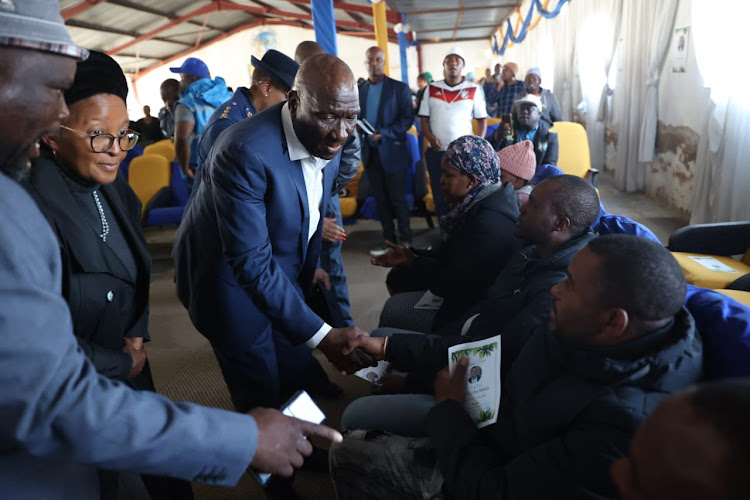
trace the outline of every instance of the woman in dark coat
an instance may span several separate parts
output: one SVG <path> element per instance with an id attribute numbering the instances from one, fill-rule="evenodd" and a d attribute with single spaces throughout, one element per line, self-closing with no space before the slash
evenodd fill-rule
<path id="1" fill-rule="evenodd" d="M 71 115 L 62 123 L 59 135 L 44 138 L 43 154 L 32 167 L 26 186 L 49 221 L 59 241 L 63 265 L 63 294 L 69 306 L 79 344 L 99 373 L 141 390 L 154 390 L 144 343 L 149 340 L 148 325 L 148 307 L 151 258 L 140 225 L 141 205 L 136 195 L 118 172 L 119 164 L 136 144 L 139 135 L 130 130 L 126 106 L 127 84 L 123 72 L 114 60 L 102 53 L 91 51 L 88 60 L 78 63 L 74 85 L 63 94 Z M 145 494 L 137 475 L 100 471 L 102 498 L 136 498 Z M 188 482 L 143 476 L 152 498 L 184 498 L 193 496 Z"/>
<path id="2" fill-rule="evenodd" d="M 371 258 L 371 264 L 394 268 L 386 281 L 393 295 L 385 304 L 380 320 L 380 326 L 427 332 L 434 331 L 461 317 L 466 310 L 486 297 L 487 291 L 512 254 L 520 248 L 521 243 L 514 235 L 515 223 L 519 214 L 517 198 L 512 185 L 500 183 L 500 168 L 497 156 L 488 141 L 475 136 L 463 136 L 450 143 L 442 162 L 441 188 L 453 209 L 441 222 L 443 242 L 437 250 L 421 250 L 390 244 L 390 251 L 382 256 Z M 425 289 L 442 300 L 435 299 L 435 309 L 414 308 L 424 296 Z"/>

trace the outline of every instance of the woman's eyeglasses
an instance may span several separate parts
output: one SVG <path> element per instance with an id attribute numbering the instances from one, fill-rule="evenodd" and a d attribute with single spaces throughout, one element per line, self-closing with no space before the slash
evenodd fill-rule
<path id="1" fill-rule="evenodd" d="M 90 137 L 90 144 L 93 151 L 97 153 L 103 153 L 108 151 L 114 143 L 116 138 L 120 147 L 123 151 L 129 151 L 135 146 L 139 138 L 139 134 L 130 130 L 121 130 L 117 138 L 111 134 L 98 132 L 89 133 L 73 129 L 60 124 L 60 128 L 85 136 Z"/>

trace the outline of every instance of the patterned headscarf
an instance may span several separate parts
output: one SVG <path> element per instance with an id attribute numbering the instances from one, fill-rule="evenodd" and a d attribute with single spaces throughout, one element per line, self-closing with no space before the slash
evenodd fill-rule
<path id="1" fill-rule="evenodd" d="M 477 179 L 477 183 L 472 189 L 452 210 L 449 214 L 441 218 L 441 226 L 443 230 L 443 240 L 447 240 L 463 223 L 464 215 L 472 206 L 490 195 L 502 187 L 500 180 L 500 165 L 495 151 L 488 141 L 476 136 L 469 135 L 460 137 L 449 144 L 444 157 L 449 166 L 465 174 L 471 174 Z"/>

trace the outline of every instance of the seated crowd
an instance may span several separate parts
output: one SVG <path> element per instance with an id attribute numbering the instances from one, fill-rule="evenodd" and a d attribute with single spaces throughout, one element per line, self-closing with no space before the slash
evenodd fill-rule
<path id="1" fill-rule="evenodd" d="M 407 85 L 384 76 L 384 51 L 372 46 L 364 56 L 369 78 L 356 85 L 352 69 L 313 42 L 302 42 L 293 59 L 275 50 L 256 60 L 251 86 L 233 92 L 196 57 L 173 69 L 182 79 L 163 82 L 162 132 L 174 136 L 177 160 L 193 191 L 174 243 L 176 293 L 197 330 L 210 340 L 237 413 L 172 402 L 155 394 L 147 356 L 150 258 L 140 225 L 141 205 L 117 168 L 139 139 L 128 127 L 126 76 L 112 57 L 74 46 L 50 0 L 19 6 L 30 30 L 0 17 L 0 58 L 8 71 L 0 83 L 0 99 L 14 114 L 0 124 L 9 133 L 0 143 L 0 200 L 7 215 L 0 227 L 0 330 L 5 337 L 3 380 L 0 491 L 11 497 L 119 498 L 127 488 L 137 498 L 191 498 L 190 480 L 232 486 L 248 467 L 289 478 L 307 455 L 326 455 L 305 438 L 314 434 L 332 442 L 327 461 L 338 499 L 427 498 L 740 499 L 750 492 L 749 380 L 705 381 L 711 341 L 691 316 L 686 278 L 673 255 L 653 238 L 605 232 L 598 192 L 586 179 L 560 174 L 531 185 L 539 167 L 556 164 L 559 142 L 551 124 L 560 119 L 560 106 L 533 67 L 520 82 L 518 65 L 509 62 L 477 84 L 465 76 L 463 50 L 453 47 L 443 60 L 443 81 L 421 73 L 416 119 L 428 144 L 424 156 L 440 221 L 440 241 L 431 249 L 413 246 L 404 196 L 405 169 L 410 165 L 406 136 L 416 117 Z M 369 334 L 353 325 L 340 252 L 345 239 L 336 194 L 354 177 L 360 157 L 380 214 L 386 248 L 372 255 L 371 264 L 390 268 L 379 328 Z M 351 374 L 382 361 L 391 364 L 368 396 L 353 401 L 342 414 L 342 432 L 286 416 L 273 409 L 299 390 L 331 396 L 340 393 L 311 353 L 317 347 L 341 373 Z M 479 428 L 465 408 L 468 384 L 478 382 L 482 373 L 461 356 L 450 370 L 449 349 L 499 335 L 501 388 L 495 423 Z M 60 99 L 41 101 L 45 112 L 19 117 L 36 95 L 24 91 L 41 64 L 59 73 Z M 37 142 L 27 147 L 10 126 L 24 118 Z M 327 292 L 322 311 L 310 305 L 313 283 Z M 276 477 L 272 493 L 287 494 L 292 481 Z M 511 116 L 488 135 L 487 117 Z M 155 117 L 142 121 L 157 133 Z"/>

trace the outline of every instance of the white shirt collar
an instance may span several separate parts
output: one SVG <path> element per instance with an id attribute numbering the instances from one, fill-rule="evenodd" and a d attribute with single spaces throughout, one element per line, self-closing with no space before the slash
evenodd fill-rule
<path id="1" fill-rule="evenodd" d="M 327 160 L 316 157 L 309 153 L 299 140 L 293 127 L 288 102 L 283 105 L 281 112 L 282 121 L 284 133 L 287 143 L 290 160 L 295 161 L 307 158 L 312 158 L 317 168 L 323 168 L 331 160 Z"/>

